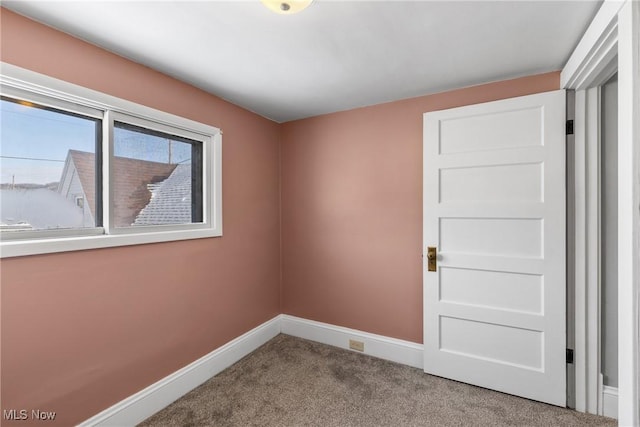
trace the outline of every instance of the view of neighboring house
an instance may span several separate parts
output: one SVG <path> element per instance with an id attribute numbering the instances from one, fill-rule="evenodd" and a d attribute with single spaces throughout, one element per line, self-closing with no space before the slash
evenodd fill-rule
<path id="1" fill-rule="evenodd" d="M 176 167 L 175 164 L 160 163 L 122 157 L 114 157 L 113 161 L 114 175 L 114 191 L 115 197 L 113 217 L 115 227 L 127 227 L 132 225 L 140 212 L 151 200 L 151 194 L 149 186 L 160 183 L 169 177 Z M 58 188 L 58 192 L 84 209 L 86 219 L 92 223 L 95 213 L 95 154 L 81 151 L 69 150 Z"/>
<path id="2" fill-rule="evenodd" d="M 170 164 L 120 157 L 114 157 L 112 166 L 114 170 L 114 194 L 116 195 L 114 203 L 114 224 L 120 228 L 133 225 L 172 224 L 191 221 L 191 164 Z M 81 151 L 69 150 L 57 191 L 84 211 L 85 226 L 93 226 L 95 213 L 95 154 Z"/>
<path id="3" fill-rule="evenodd" d="M 57 191 L 83 211 L 83 227 L 91 227 L 95 226 L 94 214 L 95 206 L 95 154 L 71 150 L 67 154 L 63 171 L 59 181 Z"/>
<path id="4" fill-rule="evenodd" d="M 90 228 L 95 226 L 96 195 L 95 154 L 69 149 L 59 182 L 45 186 L 39 185 L 2 188 L 0 230 L 17 230 L 71 228 Z M 191 192 L 191 164 L 171 164 L 121 157 L 114 157 L 113 161 L 114 175 L 114 203 L 113 220 L 116 227 L 189 223 L 192 219 Z"/>

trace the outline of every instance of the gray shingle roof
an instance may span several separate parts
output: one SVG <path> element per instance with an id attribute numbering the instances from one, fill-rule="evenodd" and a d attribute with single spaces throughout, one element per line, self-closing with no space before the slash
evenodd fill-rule
<path id="1" fill-rule="evenodd" d="M 136 159 L 114 156 L 112 166 L 113 170 L 112 181 L 115 196 L 112 220 L 116 227 L 127 227 L 131 225 L 144 207 L 148 205 L 151 199 L 150 185 L 156 185 L 167 180 L 178 166 L 174 164 L 167 164 Z M 67 162 L 71 159 L 77 172 L 91 212 L 95 216 L 95 154 L 69 149 Z M 67 174 L 72 171 L 64 169 Z M 61 182 L 65 181 L 63 175 Z M 189 210 L 189 223 L 191 218 Z"/>
<path id="2" fill-rule="evenodd" d="M 146 185 L 151 193 L 151 199 L 147 205 L 142 209 L 135 219 L 133 225 L 158 225 L 191 223 L 192 219 L 191 192 L 191 164 L 179 164 L 167 179 L 159 182 Z"/>

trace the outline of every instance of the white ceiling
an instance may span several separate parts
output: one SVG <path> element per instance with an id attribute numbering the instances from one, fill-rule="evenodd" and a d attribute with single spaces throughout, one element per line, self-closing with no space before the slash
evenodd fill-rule
<path id="1" fill-rule="evenodd" d="M 3 6 L 201 88 L 268 118 L 281 122 L 493 81 L 561 69 L 601 4 L 598 0 L 566 1 L 343 1 L 315 0 L 307 10 L 295 15 L 277 15 L 257 1 L 229 1 L 3 1 Z"/>

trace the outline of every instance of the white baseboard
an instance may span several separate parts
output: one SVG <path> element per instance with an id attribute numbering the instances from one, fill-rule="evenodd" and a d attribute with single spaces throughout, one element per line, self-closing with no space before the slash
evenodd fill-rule
<path id="1" fill-rule="evenodd" d="M 79 424 L 80 427 L 99 426 L 134 426 L 162 409 L 253 351 L 282 332 L 286 334 L 342 348 L 348 349 L 349 338 L 364 342 L 365 354 L 422 369 L 423 364 L 422 345 L 410 342 L 286 315 L 279 315 L 144 389 Z"/>
<path id="2" fill-rule="evenodd" d="M 423 369 L 423 345 L 411 342 L 365 332 L 300 318 L 282 314 L 281 319 L 281 333 L 342 348 L 349 349 L 349 339 L 355 339 L 364 343 L 364 354 Z"/>
<path id="3" fill-rule="evenodd" d="M 364 343 L 364 354 L 423 369 L 423 345 L 411 342 L 282 314 L 268 321 L 146 388 L 79 424 L 81 427 L 96 426 L 134 426 L 162 409 L 253 351 L 280 333 L 310 340 L 349 350 L 349 340 L 354 339 Z M 618 388 L 603 386 L 602 391 L 602 415 L 617 419 L 618 411 Z"/>
<path id="4" fill-rule="evenodd" d="M 604 386 L 602 394 L 602 415 L 608 417 L 618 419 L 618 389 L 614 387 Z"/>
<path id="5" fill-rule="evenodd" d="M 85 421 L 79 426 L 133 426 L 146 419 L 250 353 L 280 333 L 280 315 L 268 321 L 164 378 Z"/>

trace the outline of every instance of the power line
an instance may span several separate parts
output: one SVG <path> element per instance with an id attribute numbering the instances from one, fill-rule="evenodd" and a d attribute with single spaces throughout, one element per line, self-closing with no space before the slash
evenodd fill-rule
<path id="1" fill-rule="evenodd" d="M 78 120 L 71 120 L 57 119 L 52 117 L 48 117 L 38 116 L 32 114 L 21 112 L 2 109 L 2 114 L 11 114 L 25 116 L 35 120 L 45 120 L 58 122 L 63 123 L 67 125 L 78 126 L 85 126 L 87 123 L 83 123 Z M 65 118 L 69 118 L 82 119 L 86 121 L 92 121 L 92 118 L 88 117 L 80 117 L 80 118 L 59 112 L 55 111 L 54 113 L 64 116 Z M 43 110 L 45 111 L 52 112 L 49 110 Z"/>
<path id="2" fill-rule="evenodd" d="M 25 160 L 41 161 L 56 162 L 65 162 L 65 160 L 54 159 L 36 158 L 21 157 L 7 156 L 1 156 L 0 154 L 0 158 L 14 159 Z"/>

